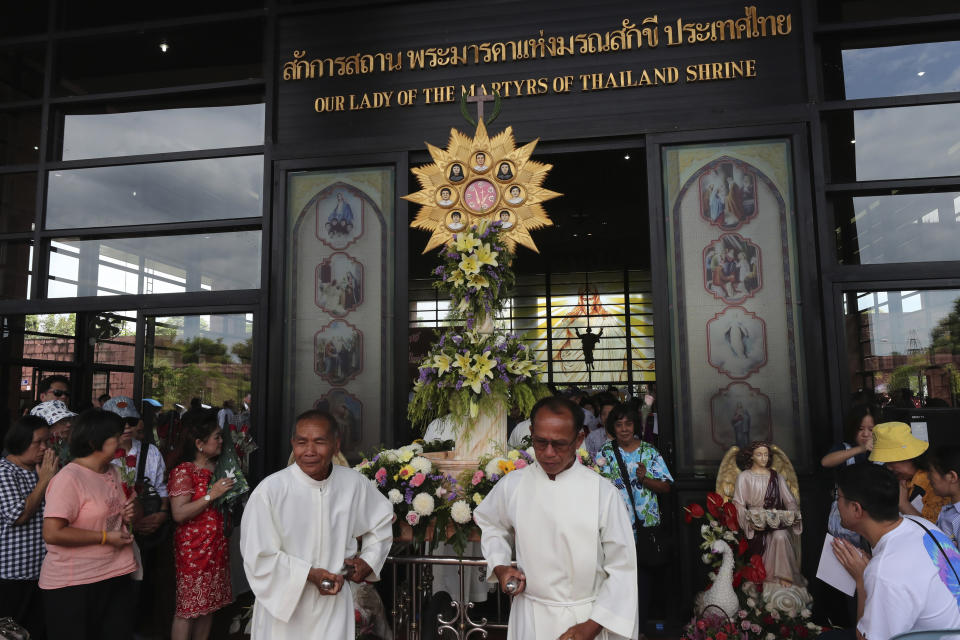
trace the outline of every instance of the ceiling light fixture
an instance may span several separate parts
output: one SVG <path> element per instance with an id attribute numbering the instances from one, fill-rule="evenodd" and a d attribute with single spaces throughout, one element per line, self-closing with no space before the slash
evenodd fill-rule
<path id="1" fill-rule="evenodd" d="M 169 44 L 166 40 L 162 40 L 159 45 L 161 52 L 167 52 L 169 48 Z"/>
<path id="2" fill-rule="evenodd" d="M 624 157 L 625 160 L 629 160 L 630 159 L 630 155 L 629 154 L 625 154 Z"/>
<path id="3" fill-rule="evenodd" d="M 921 71 L 916 74 L 921 77 L 925 75 L 925 71 Z"/>

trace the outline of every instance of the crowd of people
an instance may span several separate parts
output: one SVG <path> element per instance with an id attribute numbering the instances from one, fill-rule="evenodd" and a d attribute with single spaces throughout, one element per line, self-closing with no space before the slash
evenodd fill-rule
<path id="1" fill-rule="evenodd" d="M 235 487 L 234 475 L 221 473 L 225 431 L 237 419 L 232 402 L 216 410 L 193 403 L 155 445 L 150 434 L 159 423 L 154 403 L 121 396 L 96 398 L 97 407 L 74 413 L 69 406 L 69 380 L 54 375 L 40 384 L 38 404 L 7 430 L 0 467 L 0 617 L 11 616 L 35 638 L 130 638 L 160 589 L 176 594 L 169 633 L 174 640 L 203 639 L 210 636 L 213 614 L 233 602 L 229 543 L 230 513 L 219 504 Z M 536 464 L 503 477 L 474 512 L 490 580 L 513 597 L 507 638 L 644 638 L 653 577 L 662 555 L 650 551 L 661 523 L 660 497 L 672 491 L 673 476 L 657 446 L 659 433 L 654 392 L 624 402 L 611 390 L 589 395 L 575 389 L 539 400 L 528 418 L 512 426 L 510 444 L 532 448 Z M 820 462 L 836 474 L 836 491 L 828 522 L 835 555 L 857 585 L 850 606 L 856 623 L 851 629 L 826 631 L 824 637 L 886 640 L 908 630 L 960 628 L 960 446 L 930 447 L 901 422 L 881 422 L 877 408 L 857 405 L 844 420 L 844 438 Z M 297 416 L 291 440 L 292 465 L 265 478 L 249 496 L 241 524 L 240 548 L 243 572 L 256 599 L 250 625 L 253 639 L 305 638 L 324 628 L 326 637 L 353 637 L 355 588 L 379 577 L 392 543 L 392 504 L 357 471 L 333 463 L 341 459 L 339 422 L 327 412 L 314 409 Z M 764 468 L 770 445 L 756 442 L 742 453 Z M 175 571 L 163 585 L 163 536 L 168 539 Z M 600 469 L 597 475 L 576 462 L 584 449 Z"/>
<path id="2" fill-rule="evenodd" d="M 882 409 L 870 404 L 855 405 L 845 418 L 844 439 L 821 459 L 822 466 L 835 472 L 836 489 L 828 521 L 834 554 L 854 579 L 856 590 L 849 603 L 854 623 L 849 629 L 826 631 L 822 638 L 884 640 L 905 632 L 929 630 L 960 630 L 960 552 L 956 549 L 960 527 L 960 445 L 942 445 L 931 451 L 929 443 L 913 435 L 909 424 L 894 421 L 879 423 Z"/>
<path id="3" fill-rule="evenodd" d="M 78 413 L 70 409 L 70 380 L 57 374 L 39 382 L 37 405 L 8 428 L 3 441 L 5 456 L 0 459 L 0 618 L 11 617 L 35 639 L 130 639 L 136 629 L 154 624 L 161 616 L 157 595 L 165 590 L 165 565 L 171 550 L 175 572 L 168 590 L 176 595 L 170 636 L 176 640 L 208 638 L 213 613 L 232 602 L 226 522 L 217 501 L 235 485 L 232 477 L 212 477 L 223 442 L 216 409 L 204 408 L 197 399 L 188 411 L 171 411 L 159 447 L 150 441 L 143 417 L 149 413 L 150 432 L 165 423 L 158 416 L 159 402 L 146 399 L 139 406 L 128 396 L 98 396 L 91 407 Z"/>

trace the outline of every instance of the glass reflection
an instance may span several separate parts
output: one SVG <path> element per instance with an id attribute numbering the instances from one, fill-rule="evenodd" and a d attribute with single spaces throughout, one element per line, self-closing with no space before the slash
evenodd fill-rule
<path id="1" fill-rule="evenodd" d="M 935 105 L 854 111 L 854 135 L 849 144 L 855 147 L 856 180 L 866 180 L 949 176 L 960 174 L 960 132 L 955 125 L 960 119 L 960 104 Z M 843 146 L 843 140 L 834 139 L 834 144 Z"/>
<path id="2" fill-rule="evenodd" d="M 255 230 L 196 235 L 87 240 L 55 240 L 51 242 L 49 274 L 47 291 L 50 298 L 130 294 L 145 294 L 248 289 L 260 288 L 261 231 Z"/>
<path id="3" fill-rule="evenodd" d="M 182 26 L 171 29 L 147 29 L 113 35 L 62 40 L 58 45 L 52 91 L 58 96 L 145 90 L 166 87 L 258 79 L 263 77 L 263 46 L 264 22 L 260 19 L 216 23 Z M 166 41 L 170 48 L 165 52 L 159 48 L 160 41 Z"/>
<path id="4" fill-rule="evenodd" d="M 23 242 L 5 241 L 0 243 L 0 299 L 29 299 L 32 274 L 33 247 L 31 242 Z"/>
<path id="5" fill-rule="evenodd" d="M 258 145 L 263 144 L 264 118 L 264 104 L 255 104 L 106 113 L 65 115 L 63 125 L 63 160 L 159 153 Z"/>
<path id="6" fill-rule="evenodd" d="M 21 47 L 0 49 L 0 102 L 10 102 L 41 98 L 43 94 L 43 81 L 45 65 L 45 45 L 26 45 Z"/>
<path id="7" fill-rule="evenodd" d="M 876 264 L 960 260 L 960 196 L 960 192 L 864 196 L 839 199 L 834 203 L 837 223 L 840 233 L 838 240 L 838 258 L 842 264 Z"/>
<path id="8" fill-rule="evenodd" d="M 848 352 L 848 368 L 853 389 L 876 393 L 882 403 L 910 403 L 916 407 L 956 407 L 960 390 L 960 334 L 955 328 L 960 324 L 960 290 L 896 290 L 880 291 L 846 292 L 844 302 Z"/>
<path id="9" fill-rule="evenodd" d="M 192 398 L 200 398 L 202 403 L 219 406 L 226 400 L 233 400 L 238 425 L 249 424 L 249 411 L 251 384 L 253 341 L 253 314 L 211 314 L 162 317 L 146 316 L 146 346 L 144 356 L 143 381 L 144 396 L 155 398 L 168 408 L 178 403 L 187 408 Z"/>
<path id="10" fill-rule="evenodd" d="M 960 91 L 960 75 L 956 72 L 960 64 L 960 42 L 952 41 L 845 50 L 842 53 L 845 93 L 846 99 L 853 99 Z"/>
<path id="11" fill-rule="evenodd" d="M 0 175 L 0 233 L 8 233 L 27 232 L 33 230 L 35 218 L 36 184 L 37 177 L 36 173 L 25 173 L 23 174 L 10 174 Z"/>
<path id="12" fill-rule="evenodd" d="M 263 156 L 238 157 L 55 171 L 49 174 L 46 228 L 55 229 L 150 224 L 237 218 L 260 217 L 262 213 Z"/>
<path id="13" fill-rule="evenodd" d="M 30 110 L 0 111 L 0 164 L 10 165 L 36 163 L 39 158 L 40 130 L 40 109 Z"/>

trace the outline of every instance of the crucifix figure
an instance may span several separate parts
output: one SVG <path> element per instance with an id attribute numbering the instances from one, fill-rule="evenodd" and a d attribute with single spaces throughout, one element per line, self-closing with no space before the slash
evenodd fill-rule
<path id="1" fill-rule="evenodd" d="M 593 333 L 591 328 L 588 326 L 585 333 L 581 334 L 575 327 L 575 334 L 581 341 L 585 364 L 588 371 L 593 371 L 594 367 L 594 361 L 593 352 L 596 345 L 600 340 L 602 336 L 603 328 L 596 334 Z"/>
<path id="2" fill-rule="evenodd" d="M 484 93 L 476 94 L 466 98 L 466 101 L 470 103 L 476 103 L 477 109 L 477 122 L 484 122 L 484 103 L 496 100 L 495 96 Z"/>

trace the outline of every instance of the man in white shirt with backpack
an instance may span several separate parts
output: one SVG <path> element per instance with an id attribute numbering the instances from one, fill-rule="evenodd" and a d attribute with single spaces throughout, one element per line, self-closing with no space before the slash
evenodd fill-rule
<path id="1" fill-rule="evenodd" d="M 869 543 L 873 551 L 872 558 L 846 540 L 835 539 L 833 549 L 835 555 L 855 580 L 858 602 L 858 619 L 856 634 L 857 640 L 886 640 L 908 631 L 960 629 L 960 553 L 949 538 L 933 524 L 919 517 L 901 515 L 898 508 L 901 487 L 894 474 L 882 466 L 860 464 L 843 467 L 838 474 L 837 499 L 842 525 L 858 534 Z"/>

